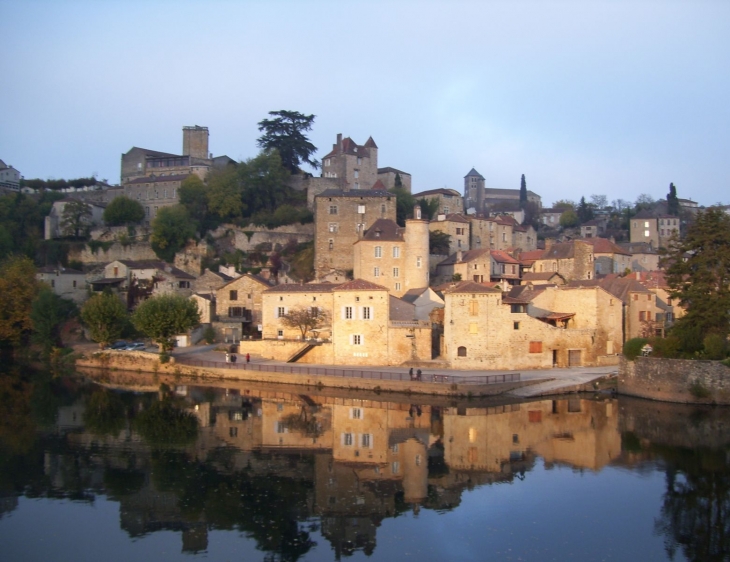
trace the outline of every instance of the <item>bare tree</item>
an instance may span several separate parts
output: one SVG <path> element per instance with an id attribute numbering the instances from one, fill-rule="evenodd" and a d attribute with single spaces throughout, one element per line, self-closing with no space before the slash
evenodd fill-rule
<path id="1" fill-rule="evenodd" d="M 290 311 L 285 315 L 280 318 L 283 325 L 290 328 L 295 328 L 300 330 L 302 339 L 306 339 L 307 333 L 323 326 L 330 321 L 330 316 L 328 312 L 318 307 L 299 307 Z"/>
<path id="2" fill-rule="evenodd" d="M 599 195 L 595 194 L 590 196 L 591 204 L 595 206 L 599 210 L 603 209 L 608 206 L 608 201 L 606 195 Z"/>

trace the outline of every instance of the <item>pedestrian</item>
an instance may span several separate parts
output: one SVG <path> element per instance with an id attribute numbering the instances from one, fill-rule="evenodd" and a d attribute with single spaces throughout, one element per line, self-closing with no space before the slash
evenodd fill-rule
<path id="1" fill-rule="evenodd" d="M 422 372 L 419 368 L 417 371 L 417 380 L 420 381 L 421 381 L 422 377 Z"/>
<path id="2" fill-rule="evenodd" d="M 250 353 L 247 353 L 246 356 L 246 363 L 250 363 Z"/>
<path id="3" fill-rule="evenodd" d="M 409 374 L 410 380 L 414 380 L 414 374 L 412 366 L 409 370 Z"/>
<path id="4" fill-rule="evenodd" d="M 228 352 L 226 352 L 225 355 L 225 362 L 228 363 L 230 362 L 230 356 Z"/>
<path id="5" fill-rule="evenodd" d="M 236 362 L 237 358 L 238 357 L 234 354 L 232 355 L 231 356 L 231 362 L 234 363 Z"/>

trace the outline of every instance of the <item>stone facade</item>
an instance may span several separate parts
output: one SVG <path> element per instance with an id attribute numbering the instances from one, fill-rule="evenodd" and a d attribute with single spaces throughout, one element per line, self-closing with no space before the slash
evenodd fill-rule
<path id="1" fill-rule="evenodd" d="M 458 251 L 436 266 L 436 275 L 441 282 L 450 281 L 456 273 L 461 276 L 461 280 L 465 281 L 469 280 L 479 283 L 486 283 L 498 281 L 505 281 L 512 284 L 519 283 L 520 273 L 519 262 L 504 252 L 497 250 L 480 249 L 464 252 Z"/>
<path id="2" fill-rule="evenodd" d="M 477 213 L 484 213 L 484 200 L 485 178 L 473 168 L 464 178 L 464 207 L 466 210 L 473 209 Z"/>
<path id="3" fill-rule="evenodd" d="M 637 357 L 633 362 L 622 358 L 620 365 L 618 384 L 618 393 L 661 401 L 712 404 L 730 404 L 730 369 L 716 361 L 709 361 L 666 359 L 647 357 Z"/>
<path id="4" fill-rule="evenodd" d="M 646 242 L 653 248 L 667 248 L 671 237 L 679 235 L 680 227 L 680 219 L 674 216 L 666 215 L 655 216 L 650 211 L 641 211 L 631 218 L 630 225 L 630 239 L 631 243 L 642 242 Z"/>
<path id="5" fill-rule="evenodd" d="M 264 320 L 263 307 L 263 293 L 272 287 L 264 280 L 248 273 L 230 281 L 215 291 L 216 307 L 216 320 L 224 324 L 221 328 L 225 329 L 226 337 L 231 341 L 237 341 L 242 336 L 255 337 L 259 336 L 258 326 L 263 324 Z"/>
<path id="6" fill-rule="evenodd" d="M 594 278 L 594 264 L 595 260 L 592 245 L 585 241 L 575 241 L 554 244 L 544 252 L 540 258 L 535 261 L 531 270 L 538 273 L 547 272 L 558 272 L 567 280 L 588 280 Z"/>
<path id="7" fill-rule="evenodd" d="M 396 197 L 384 190 L 371 190 L 347 191 L 333 190 L 324 192 L 315 198 L 315 273 L 318 280 L 331 273 L 341 276 L 354 269 L 353 256 L 353 246 L 361 237 L 364 231 L 370 227 L 378 218 L 396 220 Z"/>
<path id="8" fill-rule="evenodd" d="M 384 168 L 378 168 L 377 173 L 378 178 L 383 184 L 388 191 L 397 187 L 396 183 L 397 177 L 400 177 L 401 187 L 411 194 L 412 179 L 410 174 L 391 167 L 386 167 Z"/>
<path id="9" fill-rule="evenodd" d="M 656 249 L 647 243 L 642 242 L 640 243 L 622 243 L 616 244 L 631 255 L 630 268 L 632 272 L 638 272 L 655 271 L 659 269 L 659 255 Z"/>
<path id="10" fill-rule="evenodd" d="M 505 217 L 491 217 L 491 218 L 469 215 L 471 236 L 470 247 L 473 249 L 490 249 L 505 250 L 513 247 L 513 232 L 514 222 L 511 218 Z"/>
<path id="11" fill-rule="evenodd" d="M 87 300 L 89 292 L 87 287 L 85 274 L 80 271 L 68 268 L 48 266 L 39 268 L 36 278 L 40 281 L 45 283 L 51 287 L 56 295 L 73 301 L 79 305 Z"/>
<path id="12" fill-rule="evenodd" d="M 603 275 L 613 273 L 618 274 L 622 274 L 631 268 L 632 258 L 630 253 L 608 239 L 597 237 L 584 239 L 585 241 L 593 246 L 594 262 L 594 267 L 596 275 Z"/>
<path id="13" fill-rule="evenodd" d="M 68 257 L 69 261 L 78 261 L 84 264 L 105 264 L 117 260 L 131 260 L 135 261 L 148 260 L 156 260 L 157 257 L 149 242 L 139 242 L 129 245 L 123 245 L 117 242 L 107 249 L 99 248 L 95 251 L 87 245 L 85 245 L 79 249 L 70 249 Z"/>
<path id="14" fill-rule="evenodd" d="M 439 214 L 436 219 L 429 222 L 429 232 L 441 231 L 450 236 L 449 255 L 461 250 L 466 251 L 470 250 L 471 222 L 462 214 Z"/>
<path id="15" fill-rule="evenodd" d="M 350 137 L 343 139 L 341 134 L 337 134 L 337 141 L 333 146 L 333 150 L 322 158 L 322 177 L 336 179 L 339 189 L 370 190 L 378 180 L 378 148 L 371 136 L 363 146 L 357 144 Z"/>
<path id="16" fill-rule="evenodd" d="M 414 198 L 418 200 L 422 199 L 433 200 L 437 200 L 438 204 L 437 215 L 443 215 L 460 214 L 464 212 L 464 204 L 462 196 L 456 190 L 444 188 L 422 191 L 414 195 Z"/>
<path id="17" fill-rule="evenodd" d="M 44 220 L 44 238 L 48 240 L 63 237 L 69 234 L 62 231 L 63 214 L 66 206 L 70 203 L 77 202 L 82 202 L 82 199 L 69 197 L 53 203 L 51 210 Z M 85 220 L 85 225 L 89 228 L 103 224 L 103 219 L 104 207 L 102 206 L 86 202 L 91 212 L 91 216 Z"/>

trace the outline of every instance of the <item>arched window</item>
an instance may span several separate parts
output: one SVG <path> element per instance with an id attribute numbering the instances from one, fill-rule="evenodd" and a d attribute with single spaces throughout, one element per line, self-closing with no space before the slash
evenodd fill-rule
<path id="1" fill-rule="evenodd" d="M 457 350 L 457 355 L 460 357 L 466 357 L 467 355 L 467 351 L 465 346 L 459 346 Z"/>

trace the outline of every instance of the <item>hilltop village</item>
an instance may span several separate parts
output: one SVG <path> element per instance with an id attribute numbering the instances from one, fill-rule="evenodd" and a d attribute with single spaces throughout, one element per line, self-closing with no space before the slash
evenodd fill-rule
<path id="1" fill-rule="evenodd" d="M 659 252 L 681 233 L 699 207 L 694 201 L 674 197 L 621 209 L 598 197 L 593 204 L 562 202 L 546 209 L 539 194 L 526 189 L 524 175 L 521 189 L 494 188 L 474 167 L 464 175 L 462 190 L 445 188 L 414 191 L 415 179 L 401 169 L 379 166 L 379 147 L 371 136 L 362 145 L 338 133 L 330 151 L 322 159 L 320 176 L 294 172 L 281 177 L 287 193 L 282 199 L 266 184 L 237 200 L 226 197 L 227 180 L 243 166 L 251 167 L 267 154 L 245 164 L 209 153 L 207 127 L 185 126 L 181 155 L 134 147 L 121 156 L 120 185 L 95 181 L 59 189 L 44 220 L 45 242 L 73 239 L 62 257 L 46 259 L 36 276 L 57 294 L 81 305 L 93 295 L 105 291 L 117 294 L 131 311 L 150 296 L 176 293 L 196 302 L 202 323 L 176 339 L 179 346 L 194 345 L 212 330 L 216 342 L 240 345 L 240 351 L 279 361 L 334 365 L 437 365 L 445 369 L 525 369 L 616 364 L 624 343 L 632 338 L 662 335 L 683 312 L 669 296 Z M 180 206 L 197 213 L 198 232 L 189 233 L 178 247 L 154 230 Z M 17 170 L 2 163 L 2 190 L 42 198 L 42 188 L 22 184 Z M 142 213 L 134 223 L 109 224 L 107 209 L 123 200 L 135 201 Z M 264 194 L 272 199 L 265 218 L 243 220 L 239 207 Z M 211 209 L 233 220 L 201 227 Z M 205 194 L 195 207 L 194 188 Z"/>

